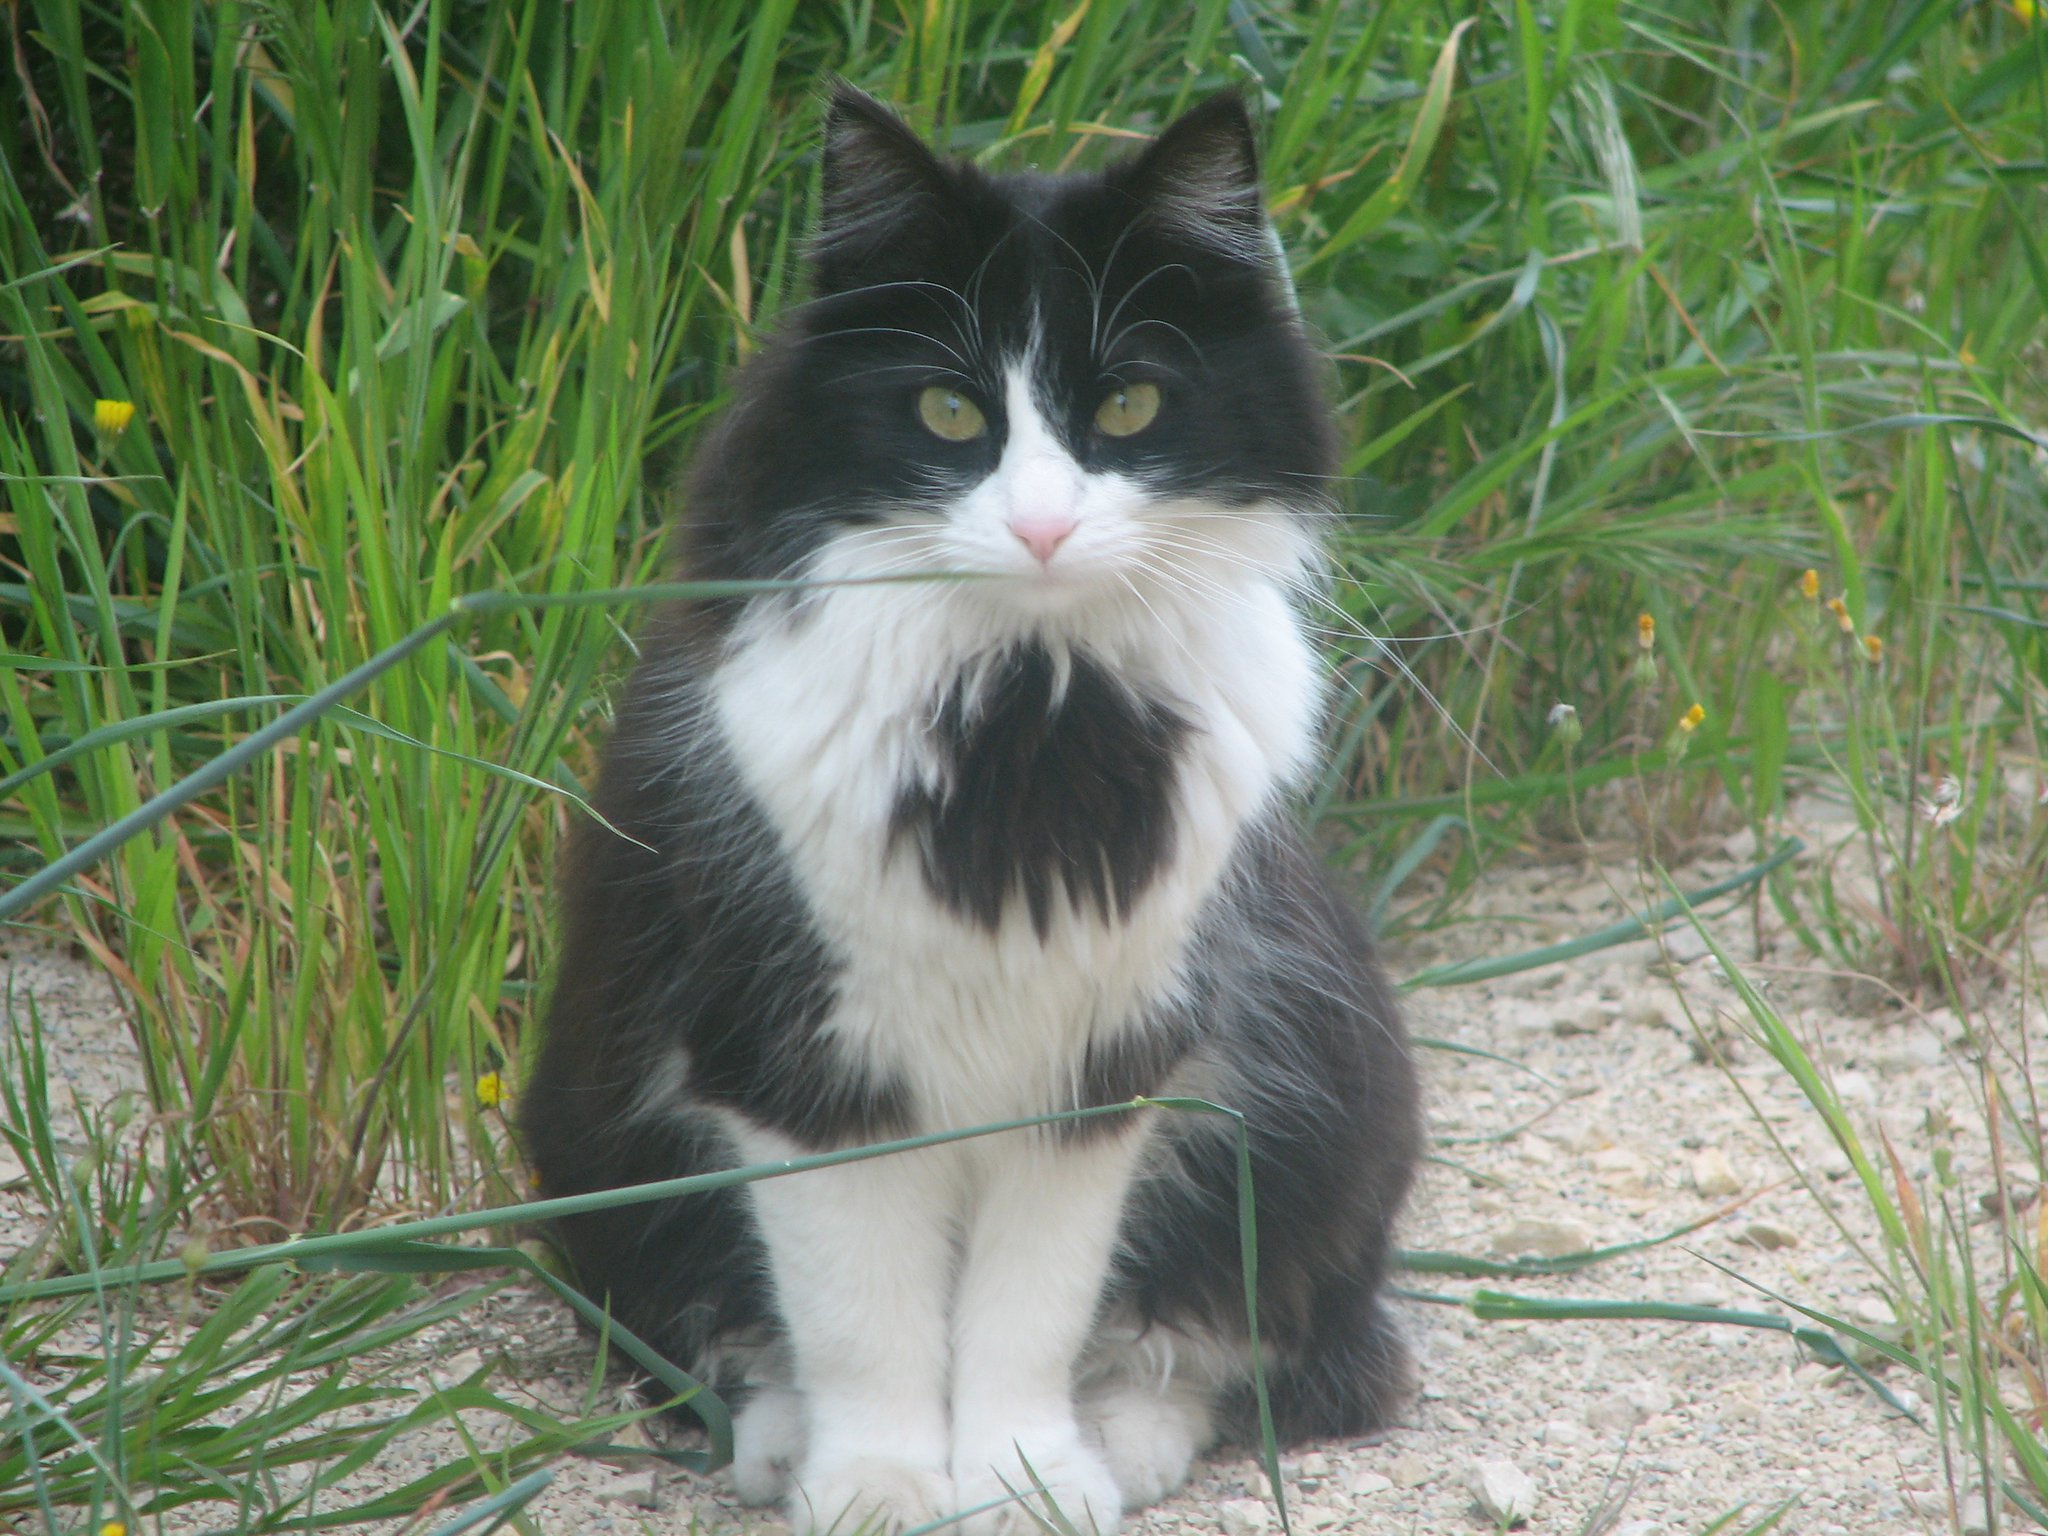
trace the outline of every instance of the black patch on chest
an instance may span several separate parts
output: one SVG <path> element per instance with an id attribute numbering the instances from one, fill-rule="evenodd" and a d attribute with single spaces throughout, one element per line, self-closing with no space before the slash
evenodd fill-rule
<path id="1" fill-rule="evenodd" d="M 950 909 L 990 930 L 996 929 L 1011 898 L 1021 896 L 1041 939 L 1049 933 L 1054 895 L 1062 893 L 1077 907 L 1092 906 L 1106 919 L 1122 916 L 1174 853 L 1173 788 L 1179 750 L 1193 727 L 1169 706 L 1130 692 L 1087 656 L 1076 653 L 1064 691 L 1055 699 L 1056 667 L 1043 647 L 1033 644 L 1008 654 L 972 700 L 963 679 L 954 683 L 936 710 L 930 734 L 942 768 L 937 784 L 914 784 L 900 791 L 892 821 L 894 836 L 913 841 L 929 890 Z"/>

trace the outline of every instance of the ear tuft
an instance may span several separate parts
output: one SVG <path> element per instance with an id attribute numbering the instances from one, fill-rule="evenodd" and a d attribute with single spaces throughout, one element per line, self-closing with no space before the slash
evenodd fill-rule
<path id="1" fill-rule="evenodd" d="M 823 166 L 823 207 L 815 245 L 821 276 L 831 288 L 835 274 L 848 275 L 914 232 L 944 200 L 952 181 L 944 165 L 891 108 L 845 81 L 834 83 L 825 123 Z"/>
<path id="2" fill-rule="evenodd" d="M 1256 136 L 1241 95 L 1227 90 L 1200 103 L 1175 121 L 1131 164 L 1132 188 L 1154 218 L 1180 235 L 1245 261 L 1263 263 L 1269 258 L 1270 243 L 1260 186 Z"/>

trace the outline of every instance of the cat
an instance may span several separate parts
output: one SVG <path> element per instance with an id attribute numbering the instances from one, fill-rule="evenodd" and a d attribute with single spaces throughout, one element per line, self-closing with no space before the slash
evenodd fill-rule
<path id="1" fill-rule="evenodd" d="M 1199 103 L 1136 154 L 1095 173 L 995 175 L 936 155 L 888 107 L 844 85 L 830 97 L 809 296 L 739 373 L 734 398 L 697 452 L 679 534 L 683 577 L 817 583 L 674 605 L 652 618 L 605 757 L 592 820 L 572 834 L 561 901 L 562 954 L 521 1124 L 544 1193 L 562 1195 L 1147 1096 L 1197 1095 L 1245 1114 L 1257 1197 L 1259 1319 L 1274 1422 L 1283 1443 L 1382 1427 L 1410 1389 L 1407 1354 L 1379 1293 L 1419 1145 L 1418 1090 L 1399 1016 L 1361 928 L 1296 829 L 1291 796 L 1313 759 L 1325 676 L 1309 625 L 1335 469 L 1322 374 L 1263 206 L 1253 128 L 1235 94 Z M 796 1530 L 901 1529 L 966 1509 L 974 1536 L 1040 1529 L 1025 1503 L 1101 1533 L 1184 1482 L 1194 1456 L 1249 1419 L 1234 1125 L 1222 1117 L 1146 1107 L 565 1220 L 559 1232 L 581 1278 L 628 1325 L 687 1368 L 741 1377 L 733 1476 L 743 1501 L 784 1504 Z"/>

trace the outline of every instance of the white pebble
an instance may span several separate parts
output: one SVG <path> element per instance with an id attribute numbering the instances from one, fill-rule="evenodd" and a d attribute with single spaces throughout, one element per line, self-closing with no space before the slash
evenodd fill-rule
<path id="1" fill-rule="evenodd" d="M 1482 1507 L 1492 1519 L 1512 1526 L 1527 1521 L 1533 1513 L 1537 1500 L 1536 1484 L 1512 1462 L 1498 1459 L 1482 1459 L 1473 1464 L 1469 1478 L 1471 1488 Z"/>
<path id="2" fill-rule="evenodd" d="M 1356 1498 L 1363 1498 L 1388 1491 L 1395 1486 L 1391 1479 L 1377 1472 L 1360 1469 L 1352 1473 L 1346 1483 L 1348 1491 Z"/>
<path id="3" fill-rule="evenodd" d="M 1413 1452 L 1403 1452 L 1388 1465 L 1387 1474 L 1395 1485 L 1404 1488 L 1414 1488 L 1434 1480 L 1436 1473 L 1427 1460 Z"/>
<path id="4" fill-rule="evenodd" d="M 1261 1536 L 1271 1528 L 1272 1514 L 1265 1501 L 1253 1499 L 1233 1499 L 1222 1502 L 1218 1510 L 1222 1530 L 1226 1536 Z"/>
<path id="5" fill-rule="evenodd" d="M 1709 1146 L 1695 1153 L 1690 1162 L 1691 1181 L 1697 1193 L 1709 1198 L 1726 1197 L 1740 1192 L 1743 1185 L 1725 1152 L 1719 1148 Z"/>
<path id="6" fill-rule="evenodd" d="M 1594 1245 L 1593 1234 L 1585 1224 L 1572 1220 L 1550 1220 L 1524 1217 L 1511 1222 L 1497 1231 L 1490 1241 L 1489 1248 L 1495 1255 L 1555 1258 L 1586 1250 Z"/>
<path id="7" fill-rule="evenodd" d="M 1740 1240 L 1755 1247 L 1769 1251 L 1799 1246 L 1799 1235 L 1787 1227 L 1771 1222 L 1759 1220 L 1750 1223 L 1743 1231 Z"/>

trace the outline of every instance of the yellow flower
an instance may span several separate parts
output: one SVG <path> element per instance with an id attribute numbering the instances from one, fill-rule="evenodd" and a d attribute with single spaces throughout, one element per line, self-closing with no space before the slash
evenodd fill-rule
<path id="1" fill-rule="evenodd" d="M 478 1104 L 486 1109 L 500 1106 L 508 1095 L 500 1073 L 493 1071 L 484 1074 L 477 1079 L 473 1087 Z"/>
<path id="2" fill-rule="evenodd" d="M 1868 660 L 1874 665 L 1882 662 L 1883 648 L 1883 643 L 1881 638 L 1875 635 L 1864 636 L 1864 646 Z"/>
<path id="3" fill-rule="evenodd" d="M 111 437 L 120 435 L 130 424 L 136 412 L 136 405 L 131 401 L 116 399 L 96 399 L 94 403 L 93 416 L 95 427 L 101 432 Z"/>
<path id="4" fill-rule="evenodd" d="M 1689 734 L 1698 728 L 1707 715 L 1701 703 L 1695 702 L 1679 720 L 1678 727 L 1682 732 Z"/>
<path id="5" fill-rule="evenodd" d="M 1855 627 L 1854 622 L 1847 609 L 1845 601 L 1841 598 L 1829 599 L 1826 605 L 1829 612 L 1834 615 L 1840 629 L 1845 633 L 1853 634 Z"/>
<path id="6" fill-rule="evenodd" d="M 1647 651 L 1653 647 L 1655 639 L 1655 619 L 1649 612 L 1639 613 L 1637 639 L 1639 647 Z"/>
<path id="7" fill-rule="evenodd" d="M 1803 597 L 1810 601 L 1817 600 L 1820 586 L 1817 570 L 1810 568 L 1803 572 L 1799 582 L 1799 588 Z"/>
<path id="8" fill-rule="evenodd" d="M 117 1520 L 105 1522 L 100 1529 L 99 1536 L 127 1536 L 127 1529 L 124 1523 Z"/>

